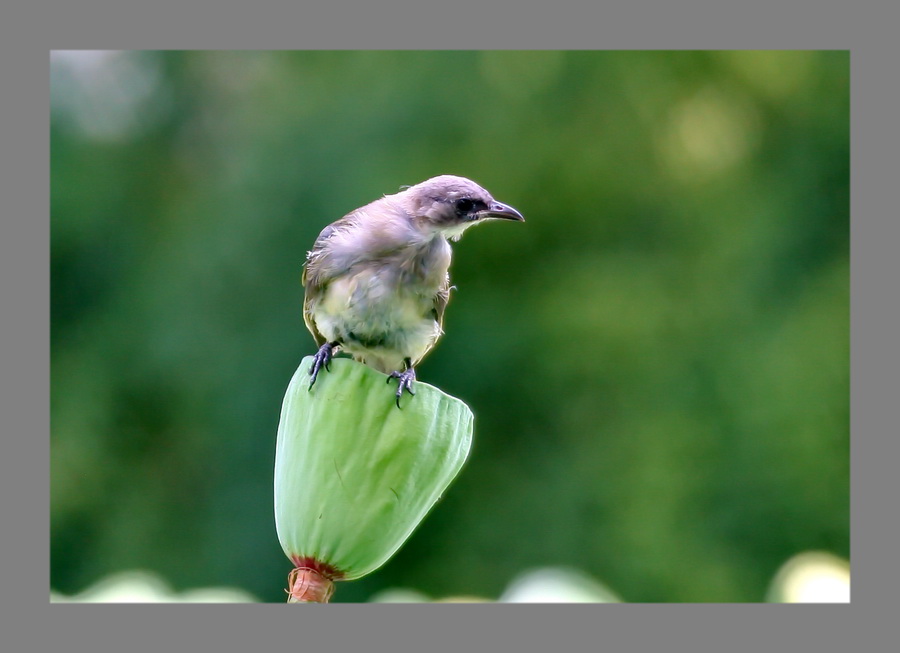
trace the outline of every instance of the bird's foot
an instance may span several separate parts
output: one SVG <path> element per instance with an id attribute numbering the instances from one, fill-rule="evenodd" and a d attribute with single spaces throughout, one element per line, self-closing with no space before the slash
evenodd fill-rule
<path id="1" fill-rule="evenodd" d="M 416 394 L 413 388 L 413 383 L 416 379 L 415 371 L 409 361 L 407 361 L 407 366 L 405 371 L 401 372 L 397 371 L 391 372 L 388 376 L 387 383 L 394 379 L 398 379 L 399 383 L 396 393 L 396 402 L 399 409 L 400 406 L 400 399 L 405 389 L 412 397 Z"/>
<path id="2" fill-rule="evenodd" d="M 323 367 L 330 372 L 330 363 L 339 343 L 333 342 L 323 344 L 314 356 L 313 364 L 310 368 L 309 373 L 311 377 L 309 387 L 311 389 L 317 378 L 318 373 Z"/>

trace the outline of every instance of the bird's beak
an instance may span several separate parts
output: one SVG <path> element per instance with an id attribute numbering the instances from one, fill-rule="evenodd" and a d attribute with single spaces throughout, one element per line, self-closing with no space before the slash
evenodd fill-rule
<path id="1" fill-rule="evenodd" d="M 508 205 L 494 201 L 488 208 L 478 213 L 479 219 L 487 219 L 491 218 L 511 220 L 524 222 L 524 218 L 519 211 Z"/>

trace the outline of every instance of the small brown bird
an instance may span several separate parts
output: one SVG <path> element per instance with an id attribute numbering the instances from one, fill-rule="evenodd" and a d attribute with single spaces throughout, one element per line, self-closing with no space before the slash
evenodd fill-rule
<path id="1" fill-rule="evenodd" d="M 327 368 L 338 349 L 397 380 L 397 406 L 404 390 L 414 395 L 415 366 L 432 348 L 443 333 L 442 322 L 451 287 L 448 272 L 452 254 L 448 239 L 456 242 L 467 228 L 490 219 L 525 221 L 522 215 L 512 207 L 494 200 L 484 188 L 463 177 L 442 174 L 361 207 L 326 227 L 319 235 L 307 257 L 302 279 L 305 290 L 304 320 L 319 347 L 310 370 L 310 389 L 322 367 Z"/>

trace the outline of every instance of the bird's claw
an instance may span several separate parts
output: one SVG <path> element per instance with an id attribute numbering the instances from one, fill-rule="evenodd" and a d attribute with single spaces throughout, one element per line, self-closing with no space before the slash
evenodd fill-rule
<path id="1" fill-rule="evenodd" d="M 319 371 L 324 367 L 326 371 L 330 371 L 330 363 L 334 353 L 335 343 L 324 343 L 314 355 L 314 359 L 309 371 L 310 377 L 309 389 L 311 389 L 317 378 Z"/>
<path id="2" fill-rule="evenodd" d="M 413 383 L 416 379 L 414 368 L 408 367 L 405 371 L 401 372 L 397 371 L 391 372 L 388 376 L 387 382 L 389 383 L 392 379 L 398 379 L 399 383 L 396 393 L 396 404 L 400 409 L 400 399 L 405 389 L 412 397 L 416 394 L 413 388 Z"/>

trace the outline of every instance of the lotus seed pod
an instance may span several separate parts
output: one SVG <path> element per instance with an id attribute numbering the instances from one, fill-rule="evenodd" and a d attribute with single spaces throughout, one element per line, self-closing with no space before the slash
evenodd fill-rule
<path id="1" fill-rule="evenodd" d="M 430 385 L 416 381 L 414 398 L 406 395 L 398 409 L 392 388 L 387 385 L 386 376 L 363 364 L 344 358 L 332 360 L 329 371 L 321 371 L 314 386 L 309 388 L 311 357 L 306 357 L 291 380 L 284 399 L 277 437 L 275 468 L 275 512 L 277 533 L 283 550 L 295 566 L 288 589 L 293 601 L 326 601 L 333 590 L 332 580 L 354 580 L 382 566 L 399 548 L 441 496 L 464 464 L 472 444 L 473 416 L 466 404 Z"/>

